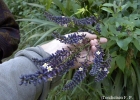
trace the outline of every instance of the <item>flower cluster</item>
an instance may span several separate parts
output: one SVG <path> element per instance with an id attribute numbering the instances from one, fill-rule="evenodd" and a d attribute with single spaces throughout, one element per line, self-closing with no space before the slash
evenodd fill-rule
<path id="1" fill-rule="evenodd" d="M 55 16 L 51 14 L 50 14 L 47 12 L 45 12 L 45 17 L 46 15 L 47 19 L 56 23 L 63 26 L 69 26 L 71 24 L 75 24 L 73 25 L 80 26 L 91 25 L 97 23 L 96 18 L 93 16 L 80 19 L 78 19 L 74 17 L 70 18 L 65 16 Z"/>
<path id="2" fill-rule="evenodd" d="M 63 36 L 57 33 L 54 33 L 53 36 L 62 43 L 69 44 L 75 44 L 83 42 L 81 41 L 84 40 L 86 35 L 84 34 L 79 35 L 78 33 L 70 34 L 67 36 Z"/>
<path id="3" fill-rule="evenodd" d="M 81 65 L 77 71 L 75 71 L 74 75 L 71 81 L 64 86 L 63 90 L 67 90 L 72 89 L 81 82 L 83 81 L 86 76 L 87 72 L 88 73 L 92 76 L 95 76 L 95 81 L 98 82 L 102 80 L 106 77 L 109 72 L 110 62 L 111 62 L 111 58 L 110 56 L 106 58 L 106 55 L 104 51 L 101 47 L 102 46 L 98 45 L 96 46 L 97 50 L 93 55 L 94 57 L 93 64 L 91 70 L 88 70 L 91 68 L 88 68 L 89 64 L 88 65 L 89 62 L 87 58 L 86 60 L 87 57 L 80 57 L 80 55 L 83 50 L 88 50 L 86 49 L 91 47 L 90 46 L 89 39 L 87 39 L 85 34 L 78 34 L 78 32 L 76 33 L 71 34 L 64 36 L 63 36 L 57 33 L 54 33 L 53 36 L 58 40 L 63 43 L 67 44 L 71 44 L 74 48 L 71 49 L 69 46 L 68 49 L 57 50 L 54 54 L 51 54 L 48 58 L 39 60 L 40 59 L 34 58 L 32 59 L 35 65 L 41 68 L 37 71 L 37 72 L 26 75 L 23 75 L 20 77 L 21 81 L 20 85 L 25 84 L 25 85 L 29 84 L 33 84 L 35 85 L 42 82 L 50 81 L 55 77 L 64 75 L 65 73 L 69 71 L 69 69 L 75 66 L 75 62 L 77 62 L 77 57 L 85 60 L 83 62 L 79 62 Z M 91 25 L 97 23 L 96 20 L 96 18 L 94 16 L 81 19 L 64 17 L 65 16 L 54 16 L 46 12 L 45 14 L 48 19 L 57 23 L 61 25 L 65 25 L 67 26 L 71 23 L 73 23 L 75 25 Z M 101 24 L 97 24 L 96 27 L 96 31 L 100 33 L 101 32 L 100 25 Z M 82 31 L 85 29 L 82 29 L 78 31 Z M 76 47 L 75 44 L 78 44 Z M 87 55 L 88 56 L 88 52 Z"/>
<path id="4" fill-rule="evenodd" d="M 87 66 L 90 66 L 86 63 L 88 62 L 84 62 L 80 64 L 82 65 L 82 66 L 78 68 L 79 69 L 75 72 L 73 77 L 72 80 L 63 87 L 63 90 L 68 90 L 72 89 L 82 81 L 83 81 L 83 78 L 84 80 L 88 71 Z"/>
<path id="5" fill-rule="evenodd" d="M 37 85 L 37 83 L 42 83 L 40 82 L 45 81 L 46 83 L 47 79 L 48 79 L 52 78 L 50 76 L 51 73 L 48 72 L 51 72 L 46 70 L 48 69 L 46 69 L 42 67 L 41 66 L 41 71 L 38 71 L 33 74 L 25 75 L 21 75 L 20 79 L 21 79 L 20 85 L 24 84 L 27 85 L 28 84 L 32 84 Z"/>
<path id="6" fill-rule="evenodd" d="M 93 64 L 92 69 L 91 69 L 89 74 L 92 76 L 95 76 L 95 81 L 99 82 L 100 81 L 104 79 L 107 75 L 109 72 L 109 70 L 108 70 L 110 67 L 111 57 L 109 56 L 105 61 L 105 53 L 103 49 L 99 46 L 98 45 L 96 46 L 97 50 L 94 54 L 94 58 L 95 57 L 93 61 Z"/>
<path id="7" fill-rule="evenodd" d="M 27 75 L 23 75 L 19 78 L 21 78 L 21 85 L 24 84 L 26 85 L 28 83 L 33 83 L 35 86 L 36 84 L 41 82 L 41 80 L 49 80 L 59 75 L 61 76 L 62 75 L 67 72 L 70 68 L 74 66 L 75 62 L 77 61 L 77 57 L 79 57 L 80 53 L 78 48 L 77 48 L 78 50 L 73 51 L 69 50 L 65 50 L 64 47 L 62 50 L 58 50 L 53 54 L 49 55 L 51 56 L 45 59 L 39 60 L 35 58 L 33 58 L 33 61 L 36 65 L 41 67 L 41 70 L 37 71 L 36 73 Z M 74 33 L 75 38 L 72 38 L 75 39 L 76 37 L 79 38 L 79 35 L 76 35 L 76 33 Z M 72 39 L 71 36 L 69 36 L 68 39 Z M 72 35 L 73 37 L 73 34 Z M 79 40 L 80 42 L 80 39 Z M 74 52 L 76 53 L 73 53 Z"/>
<path id="8" fill-rule="evenodd" d="M 82 26 L 95 24 L 96 22 L 96 18 L 93 16 L 84 18 L 80 19 L 74 18 L 71 19 L 74 24 L 79 26 L 80 24 Z"/>
<path id="9" fill-rule="evenodd" d="M 67 17 L 63 16 L 55 16 L 47 12 L 45 12 L 45 15 L 47 18 L 49 20 L 61 25 L 66 25 L 71 22 L 71 19 Z"/>
<path id="10" fill-rule="evenodd" d="M 98 23 L 96 26 L 96 30 L 99 34 L 101 31 L 100 24 Z"/>

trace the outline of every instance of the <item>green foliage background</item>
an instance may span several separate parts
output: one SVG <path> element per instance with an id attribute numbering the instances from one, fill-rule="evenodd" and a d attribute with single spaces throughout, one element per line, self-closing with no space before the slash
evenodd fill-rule
<path id="1" fill-rule="evenodd" d="M 78 86 L 74 90 L 65 92 L 59 92 L 64 83 L 68 82 L 71 78 L 73 73 L 71 71 L 63 77 L 60 85 L 55 87 L 50 93 L 47 100 L 100 100 L 102 96 L 127 96 L 127 97 L 131 96 L 133 100 L 140 100 L 140 41 L 140 0 L 5 0 L 5 1 L 14 15 L 16 19 L 20 26 L 21 32 L 21 41 L 18 50 L 22 49 L 26 47 L 35 46 L 45 42 L 48 42 L 53 39 L 51 35 L 54 30 L 59 30 L 61 34 L 66 34 L 75 31 L 77 31 L 77 27 L 72 28 L 68 28 L 60 26 L 55 23 L 48 21 L 44 16 L 44 12 L 47 11 L 57 16 L 64 16 L 80 18 L 88 17 L 93 15 L 99 18 L 99 24 L 100 22 L 102 32 L 99 34 L 95 32 L 99 37 L 106 37 L 108 40 L 107 44 L 103 45 L 104 48 L 110 51 L 112 57 L 113 57 L 111 65 L 110 72 L 107 78 L 106 78 L 101 82 L 95 83 L 93 77 L 89 76 Z M 93 31 L 95 30 L 95 26 L 92 27 L 90 26 L 85 27 Z M 120 32 L 115 29 L 120 26 L 122 26 L 122 30 Z"/>

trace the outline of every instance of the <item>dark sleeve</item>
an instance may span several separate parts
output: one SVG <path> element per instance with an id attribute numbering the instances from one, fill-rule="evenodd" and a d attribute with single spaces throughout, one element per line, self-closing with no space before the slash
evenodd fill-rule
<path id="1" fill-rule="evenodd" d="M 19 30 L 19 26 L 18 25 L 15 21 L 13 17 L 13 16 L 8 8 L 2 0 L 0 0 L 0 60 L 11 55 L 17 48 L 20 40 Z"/>

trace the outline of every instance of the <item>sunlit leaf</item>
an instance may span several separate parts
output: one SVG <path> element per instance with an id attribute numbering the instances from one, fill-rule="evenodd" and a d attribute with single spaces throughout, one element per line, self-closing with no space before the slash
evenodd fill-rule
<path id="1" fill-rule="evenodd" d="M 78 11 L 74 14 L 80 14 L 81 13 L 82 14 L 88 10 L 84 8 L 80 8 L 82 9 L 78 9 Z"/>
<path id="2" fill-rule="evenodd" d="M 101 9 L 109 13 L 114 13 L 112 9 L 111 8 L 103 7 Z"/>
<path id="3" fill-rule="evenodd" d="M 46 9 L 47 11 L 50 7 L 52 2 L 52 0 L 47 0 L 47 1 L 46 5 L 47 3 Z"/>

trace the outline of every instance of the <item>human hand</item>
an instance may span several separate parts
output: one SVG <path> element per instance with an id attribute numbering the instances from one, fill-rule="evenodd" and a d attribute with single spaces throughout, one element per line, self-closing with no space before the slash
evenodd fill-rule
<path id="1" fill-rule="evenodd" d="M 91 47 L 89 51 L 88 56 L 87 55 L 87 52 L 88 51 L 84 50 L 80 53 L 81 57 L 79 58 L 77 58 L 77 62 L 75 63 L 75 67 L 73 68 L 75 68 L 79 67 L 80 63 L 78 62 L 82 62 L 86 59 L 87 59 L 92 62 L 93 58 L 94 59 L 93 53 L 97 50 L 96 49 L 95 45 L 98 45 L 99 41 L 101 43 L 106 43 L 107 41 L 107 39 L 102 37 L 103 38 L 97 39 L 97 35 L 88 33 L 89 32 L 78 32 L 78 34 L 86 34 L 86 38 L 90 39 L 89 40 L 90 45 Z M 75 48 L 71 45 L 62 43 L 58 40 L 55 39 L 50 42 L 46 44 L 40 46 L 45 50 L 43 51 L 45 51 L 51 54 L 56 52 L 58 50 L 62 50 L 62 48 L 67 49 L 69 48 L 67 47 L 71 47 L 72 49 Z M 85 57 L 86 56 L 88 57 L 84 58 L 82 57 Z M 80 44 L 75 45 L 77 46 Z M 66 37 L 68 35 L 67 33 Z M 72 32 L 71 34 L 73 34 Z"/>

